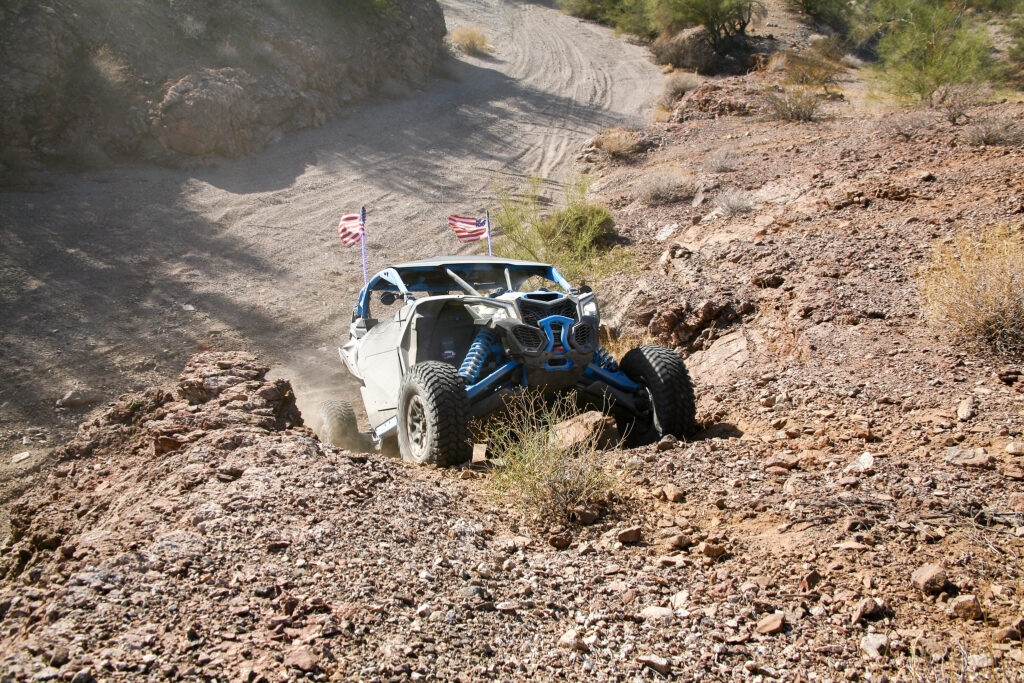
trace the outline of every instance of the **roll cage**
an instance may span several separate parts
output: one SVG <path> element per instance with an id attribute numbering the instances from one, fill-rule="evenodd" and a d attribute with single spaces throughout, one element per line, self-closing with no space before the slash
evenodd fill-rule
<path id="1" fill-rule="evenodd" d="M 383 270 L 372 278 L 360 291 L 353 314 L 353 320 L 367 317 L 370 307 L 370 297 L 375 293 L 390 292 L 408 301 L 416 300 L 416 295 L 440 296 L 458 293 L 476 297 L 493 297 L 509 291 L 519 291 L 523 284 L 534 278 L 539 278 L 558 286 L 567 294 L 574 290 L 558 269 L 550 265 L 510 262 L 451 263 L 397 266 Z"/>

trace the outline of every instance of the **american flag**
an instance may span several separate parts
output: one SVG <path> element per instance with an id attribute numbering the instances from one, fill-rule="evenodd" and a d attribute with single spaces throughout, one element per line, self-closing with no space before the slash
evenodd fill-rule
<path id="1" fill-rule="evenodd" d="M 352 246 L 360 241 L 364 234 L 366 214 L 363 206 L 359 213 L 354 213 L 344 214 L 341 218 L 338 228 L 339 235 L 343 243 L 347 246 Z"/>
<path id="2" fill-rule="evenodd" d="M 480 219 L 455 215 L 450 215 L 448 219 L 448 223 L 455 231 L 456 235 L 460 242 L 465 243 L 476 241 L 488 236 L 489 232 L 489 226 L 486 218 Z"/>

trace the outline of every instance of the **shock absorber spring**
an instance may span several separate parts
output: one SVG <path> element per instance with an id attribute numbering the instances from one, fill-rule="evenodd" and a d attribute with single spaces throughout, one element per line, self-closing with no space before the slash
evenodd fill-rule
<path id="1" fill-rule="evenodd" d="M 492 330 L 480 329 L 474 339 L 460 368 L 459 373 L 469 385 L 475 382 L 487 358 L 490 348 L 496 341 L 496 336 Z"/>
<path id="2" fill-rule="evenodd" d="M 595 350 L 594 357 L 594 361 L 598 366 L 611 372 L 616 372 L 618 369 L 618 364 L 611 353 L 601 345 Z"/>

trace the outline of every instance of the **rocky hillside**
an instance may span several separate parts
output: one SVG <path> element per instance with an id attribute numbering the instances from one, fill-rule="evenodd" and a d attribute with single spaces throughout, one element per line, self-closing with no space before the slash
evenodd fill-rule
<path id="1" fill-rule="evenodd" d="M 372 454 L 352 454 L 324 445 L 301 424 L 288 382 L 266 380 L 267 368 L 245 353 L 206 353 L 192 358 L 175 388 L 124 396 L 59 450 L 47 479 L 12 507 L 12 536 L 0 552 L 1 667 L 16 680 L 238 679 L 440 680 L 677 677 L 683 680 L 907 680 L 909 670 L 930 681 L 968 670 L 971 680 L 1018 680 L 1021 670 L 1021 497 L 1005 479 L 1020 478 L 1020 421 L 998 407 L 1012 405 L 1016 377 L 995 378 L 963 365 L 935 372 L 945 386 L 964 381 L 974 388 L 971 408 L 949 414 L 917 400 L 899 406 L 887 397 L 824 379 L 814 384 L 773 364 L 733 388 L 734 402 L 705 388 L 705 403 L 720 404 L 699 441 L 608 452 L 608 470 L 615 480 L 614 504 L 572 528 L 531 523 L 493 498 L 483 462 L 461 470 L 430 470 Z M 906 414 L 924 447 L 890 437 L 888 414 Z M 714 416 L 742 404 L 758 405 L 744 431 Z"/>
<path id="2" fill-rule="evenodd" d="M 55 161 L 95 167 L 116 159 L 174 162 L 184 158 L 239 157 L 253 153 L 287 131 L 315 126 L 374 91 L 393 96 L 423 80 L 441 53 L 446 24 L 436 0 L 301 0 L 285 3 L 268 0 L 146 0 L 142 1 L 54 0 L 50 2 L 4 2 L 0 10 L 0 86 L 5 96 L 0 116 L 0 172 L 11 172 Z"/>

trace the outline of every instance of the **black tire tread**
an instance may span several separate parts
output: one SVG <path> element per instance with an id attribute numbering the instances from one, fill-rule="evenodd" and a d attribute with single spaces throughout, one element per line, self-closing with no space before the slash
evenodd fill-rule
<path id="1" fill-rule="evenodd" d="M 425 462 L 433 462 L 442 467 L 459 466 L 471 460 L 473 446 L 470 438 L 469 415 L 469 400 L 462 377 L 452 365 L 437 361 L 425 361 L 415 365 L 404 377 L 399 395 L 404 398 L 407 386 L 414 384 L 422 396 L 436 435 L 430 446 Z M 404 399 L 398 409 L 404 414 Z"/>
<path id="2" fill-rule="evenodd" d="M 648 388 L 658 420 L 662 427 L 661 434 L 655 438 L 669 434 L 682 438 L 692 437 L 697 431 L 695 391 L 684 362 L 673 350 L 657 345 L 643 345 L 626 353 L 619 366 L 631 379 L 642 383 Z M 654 440 L 648 437 L 646 443 Z"/>
<path id="3" fill-rule="evenodd" d="M 337 447 L 349 448 L 354 445 L 358 437 L 355 413 L 353 407 L 348 401 L 340 400 L 325 400 L 318 405 L 318 412 L 322 422 L 323 440 Z"/>

